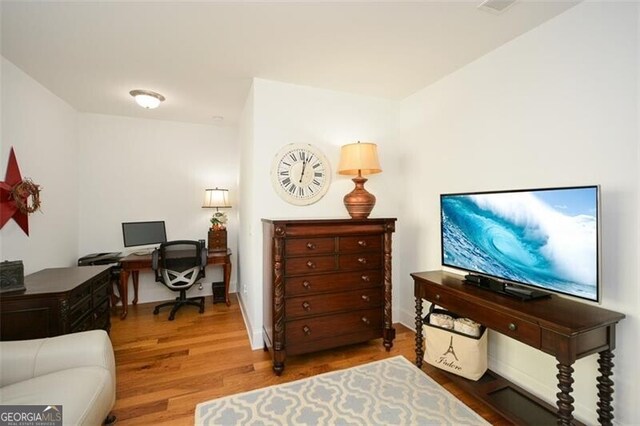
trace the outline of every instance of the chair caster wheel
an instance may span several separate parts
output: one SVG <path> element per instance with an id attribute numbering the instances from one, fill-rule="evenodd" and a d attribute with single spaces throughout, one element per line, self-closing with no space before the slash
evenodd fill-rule
<path id="1" fill-rule="evenodd" d="M 168 320 L 171 321 L 172 321 L 176 318 L 173 316 L 169 316 Z"/>
<path id="2" fill-rule="evenodd" d="M 157 308 L 155 308 L 153 312 L 154 315 L 158 315 L 159 313 L 159 309 Z"/>

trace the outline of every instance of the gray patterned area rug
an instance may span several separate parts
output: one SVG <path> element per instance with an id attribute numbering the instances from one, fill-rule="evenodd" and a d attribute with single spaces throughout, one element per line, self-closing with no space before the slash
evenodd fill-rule
<path id="1" fill-rule="evenodd" d="M 321 374 L 309 378 L 221 398 L 198 404 L 196 408 L 195 421 L 197 425 L 393 425 L 487 425 L 487 422 L 405 358 L 399 356 L 347 369 Z"/>

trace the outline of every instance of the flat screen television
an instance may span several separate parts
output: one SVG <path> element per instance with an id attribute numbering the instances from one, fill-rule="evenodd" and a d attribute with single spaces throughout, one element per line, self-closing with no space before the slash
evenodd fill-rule
<path id="1" fill-rule="evenodd" d="M 599 186 L 582 186 L 575 187 L 449 194 L 440 195 L 442 265 L 462 270 L 508 284 L 522 284 L 529 287 L 563 294 L 592 301 L 600 301 L 599 255 Z"/>
<path id="2" fill-rule="evenodd" d="M 148 221 L 146 222 L 128 222 L 122 223 L 123 238 L 125 247 L 130 247 L 148 245 L 163 243 L 167 241 L 165 223 L 164 221 Z"/>

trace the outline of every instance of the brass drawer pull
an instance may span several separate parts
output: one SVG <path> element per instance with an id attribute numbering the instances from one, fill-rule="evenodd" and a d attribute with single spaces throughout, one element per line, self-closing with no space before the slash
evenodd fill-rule
<path id="1" fill-rule="evenodd" d="M 361 297 L 363 301 L 368 302 L 370 301 L 370 297 L 368 295 L 364 295 L 364 293 Z"/>
<path id="2" fill-rule="evenodd" d="M 307 267 L 308 267 L 313 269 L 316 268 L 316 266 L 315 262 L 314 262 L 310 260 L 306 262 Z"/>
<path id="3" fill-rule="evenodd" d="M 361 247 L 365 247 L 367 246 L 367 242 L 363 240 L 359 240 L 358 243 L 359 246 Z"/>
<path id="4" fill-rule="evenodd" d="M 307 248 L 311 250 L 313 250 L 317 247 L 316 246 L 314 243 L 310 242 L 309 241 L 306 245 Z"/>
<path id="5" fill-rule="evenodd" d="M 310 289 L 311 285 L 309 281 L 306 280 L 302 282 L 302 286 L 306 289 Z"/>
<path id="6" fill-rule="evenodd" d="M 365 282 L 370 282 L 371 280 L 369 276 L 367 275 L 361 275 L 361 280 Z"/>
<path id="7" fill-rule="evenodd" d="M 514 323 L 509 323 L 508 328 L 511 331 L 516 331 L 517 329 L 517 325 Z"/>
<path id="8" fill-rule="evenodd" d="M 309 334 L 310 336 L 311 332 L 310 328 L 306 325 L 304 326 L 303 326 L 302 330 L 304 334 L 308 336 Z"/>
<path id="9" fill-rule="evenodd" d="M 359 257 L 361 258 L 358 258 L 358 262 L 361 264 L 365 264 L 367 263 L 367 259 L 363 257 Z"/>
<path id="10" fill-rule="evenodd" d="M 435 299 L 439 301 L 441 297 L 439 294 L 436 294 Z"/>
<path id="11" fill-rule="evenodd" d="M 302 304 L 302 308 L 306 311 L 310 311 L 310 305 L 308 301 L 304 301 Z"/>
<path id="12" fill-rule="evenodd" d="M 363 323 L 364 323 L 368 325 L 370 324 L 370 320 L 366 317 L 362 317 L 361 319 Z"/>

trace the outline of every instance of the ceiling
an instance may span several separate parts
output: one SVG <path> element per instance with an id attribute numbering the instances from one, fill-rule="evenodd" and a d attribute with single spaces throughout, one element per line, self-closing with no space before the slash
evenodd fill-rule
<path id="1" fill-rule="evenodd" d="M 79 111 L 221 125 L 213 116 L 224 116 L 223 125 L 232 125 L 238 120 L 253 77 L 400 100 L 575 5 L 577 1 L 518 1 L 501 14 L 493 14 L 477 8 L 480 1 L 415 1 L 411 2 L 347 1 L 250 2 L 182 1 L 2 1 L 1 6 L 1 50 L 3 56 Z M 163 94 L 167 99 L 157 110 L 145 110 L 135 105 L 128 92 L 133 89 L 149 89 Z"/>

